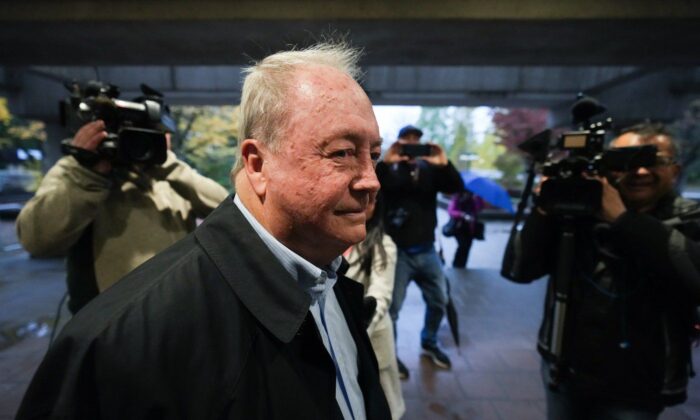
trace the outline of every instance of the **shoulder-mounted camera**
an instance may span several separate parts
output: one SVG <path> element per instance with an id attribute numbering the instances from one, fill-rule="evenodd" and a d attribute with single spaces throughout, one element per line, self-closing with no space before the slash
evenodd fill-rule
<path id="1" fill-rule="evenodd" d="M 134 163 L 147 164 L 161 164 L 166 160 L 167 154 L 166 131 L 175 132 L 175 125 L 168 108 L 164 103 L 162 94 L 146 85 L 141 85 L 142 96 L 131 101 L 119 100 L 120 93 L 117 86 L 97 81 L 90 81 L 83 84 L 73 82 L 64 84 L 71 94 L 68 98 L 60 102 L 61 123 L 74 133 L 86 123 L 100 119 L 104 121 L 108 136 L 93 153 L 89 151 L 72 146 L 69 140 L 62 142 L 62 153 L 75 156 L 82 164 L 90 166 L 105 158 L 116 165 L 128 165 Z"/>
<path id="2" fill-rule="evenodd" d="M 593 98 L 579 94 L 571 110 L 574 125 L 579 129 L 567 132 L 553 140 L 550 129 L 536 135 L 517 146 L 539 164 L 542 175 L 547 178 L 542 184 L 536 204 L 549 214 L 563 216 L 585 216 L 594 215 L 601 207 L 602 184 L 590 176 L 605 176 L 612 172 L 624 172 L 655 164 L 657 149 L 652 145 L 608 149 L 604 148 L 606 138 L 612 125 L 612 119 L 608 118 L 595 122 L 591 122 L 592 118 L 605 112 L 606 108 Z"/>

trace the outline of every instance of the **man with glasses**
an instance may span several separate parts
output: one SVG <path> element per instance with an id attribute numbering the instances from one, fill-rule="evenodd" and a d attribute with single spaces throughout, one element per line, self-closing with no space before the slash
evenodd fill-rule
<path id="1" fill-rule="evenodd" d="M 559 254 L 560 222 L 537 208 L 532 211 L 521 231 L 509 243 L 509 257 L 504 260 L 504 272 L 510 273 L 514 281 L 526 283 L 550 273 L 543 320 L 539 334 L 538 349 L 543 357 L 543 379 L 546 385 L 548 419 L 657 419 L 664 407 L 685 401 L 688 378 L 691 371 L 691 346 L 693 326 L 697 323 L 697 306 L 700 302 L 700 222 L 678 216 L 692 214 L 700 206 L 677 195 L 673 187 L 681 169 L 676 161 L 677 151 L 670 134 L 661 124 L 645 123 L 628 128 L 611 143 L 612 148 L 653 145 L 658 149 L 655 165 L 622 172 L 612 172 L 600 180 L 603 185 L 601 212 L 593 219 L 577 219 L 574 234 L 576 243 L 573 281 L 569 295 L 564 338 L 564 359 L 557 364 L 556 375 L 552 375 L 554 337 L 556 265 Z"/>

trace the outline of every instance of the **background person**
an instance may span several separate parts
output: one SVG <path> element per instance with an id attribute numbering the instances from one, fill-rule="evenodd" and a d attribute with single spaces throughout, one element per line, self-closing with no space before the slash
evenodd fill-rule
<path id="1" fill-rule="evenodd" d="M 463 191 L 453 195 L 448 206 L 448 214 L 453 219 L 455 224 L 454 233 L 455 238 L 458 242 L 458 246 L 454 256 L 452 266 L 455 268 L 466 268 L 469 255 L 476 231 L 478 219 L 478 213 L 484 208 L 484 202 L 482 198 L 466 189 Z"/>
<path id="2" fill-rule="evenodd" d="M 134 166 L 115 167 L 108 159 L 102 159 L 89 168 L 71 156 L 64 156 L 48 171 L 32 199 L 28 201 L 19 214 L 16 222 L 18 238 L 25 249 L 33 256 L 55 256 L 66 255 L 67 283 L 70 300 L 67 306 L 74 314 L 95 296 L 152 256 L 181 239 L 195 228 L 197 218 L 204 218 L 228 195 L 227 191 L 215 181 L 201 175 L 168 150 L 166 161 L 161 165 L 155 165 L 134 171 Z M 75 147 L 94 152 L 107 136 L 104 121 L 98 120 L 87 124 L 77 131 L 71 143 Z"/>
<path id="3" fill-rule="evenodd" d="M 398 139 L 387 151 L 382 162 L 377 165 L 377 173 L 386 202 L 385 223 L 387 231 L 398 247 L 398 255 L 394 289 L 390 313 L 395 324 L 406 295 L 406 290 L 410 281 L 414 279 L 421 290 L 426 304 L 425 322 L 421 334 L 421 345 L 423 352 L 438 367 L 448 369 L 452 366 L 450 359 L 438 346 L 437 331 L 444 316 L 447 299 L 447 286 L 440 259 L 434 247 L 435 239 L 437 192 L 454 193 L 464 189 L 461 176 L 448 159 L 443 149 L 437 144 L 427 143 L 429 154 L 420 156 L 408 156 L 403 149 L 404 145 L 418 145 L 423 134 L 420 129 L 409 125 L 399 130 Z M 397 360 L 402 378 L 408 377 L 408 370 L 401 361 Z"/>
<path id="4" fill-rule="evenodd" d="M 612 142 L 612 148 L 653 145 L 658 149 L 655 165 L 622 172 L 615 172 L 600 180 L 603 185 L 602 208 L 596 218 L 581 218 L 575 222 L 575 259 L 573 284 L 567 309 L 568 316 L 564 338 L 564 363 L 550 376 L 555 357 L 551 350 L 553 345 L 554 298 L 560 222 L 537 208 L 532 211 L 518 236 L 509 242 L 510 249 L 504 261 L 503 273 L 516 282 L 529 282 L 546 274 L 550 275 L 543 318 L 539 334 L 538 349 L 543 357 L 543 377 L 546 387 L 548 419 L 656 419 L 665 406 L 681 403 L 686 399 L 686 387 L 690 370 L 690 335 L 696 307 L 700 302 L 700 225 L 697 220 L 671 227 L 663 222 L 698 208 L 698 204 L 680 197 L 673 190 L 680 168 L 676 162 L 677 152 L 670 134 L 659 124 L 642 124 L 630 128 Z"/>
<path id="5" fill-rule="evenodd" d="M 242 91 L 240 156 L 232 175 L 237 196 L 224 200 L 193 233 L 140 266 L 88 304 L 68 323 L 47 354 L 26 392 L 17 419 L 51 418 L 128 419 L 160 418 L 321 419 L 389 419 L 391 415 L 379 382 L 377 364 L 362 318 L 362 286 L 336 272 L 346 248 L 365 239 L 366 210 L 379 188 L 374 166 L 381 152 L 381 140 L 371 102 L 354 78 L 359 72 L 357 51 L 338 44 L 322 44 L 306 49 L 276 53 L 247 69 Z"/>
<path id="6" fill-rule="evenodd" d="M 359 282 L 364 286 L 365 298 L 372 297 L 376 303 L 376 308 L 367 329 L 379 366 L 380 381 L 391 410 L 393 419 L 399 419 L 405 413 L 405 406 L 402 394 L 397 364 L 392 321 L 388 313 L 394 286 L 394 281 L 397 253 L 396 246 L 390 237 L 384 233 L 383 220 L 383 201 L 380 194 L 376 201 L 367 208 L 367 238 L 358 245 L 352 247 L 347 258 L 350 266 L 346 276 Z"/>

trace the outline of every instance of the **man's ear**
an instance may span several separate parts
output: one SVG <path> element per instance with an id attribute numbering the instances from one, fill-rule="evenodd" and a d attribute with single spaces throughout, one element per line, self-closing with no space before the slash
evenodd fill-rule
<path id="1" fill-rule="evenodd" d="M 244 171 L 249 181 L 252 188 L 259 197 L 265 197 L 267 179 L 263 172 L 264 163 L 264 155 L 263 146 L 257 139 L 245 139 L 240 146 L 240 152 L 245 167 L 241 171 Z"/>

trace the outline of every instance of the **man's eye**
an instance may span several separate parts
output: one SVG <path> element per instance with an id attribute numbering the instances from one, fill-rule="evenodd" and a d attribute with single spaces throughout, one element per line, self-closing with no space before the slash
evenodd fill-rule
<path id="1" fill-rule="evenodd" d="M 381 153 L 376 152 L 378 153 L 372 153 L 370 154 L 372 161 L 376 163 L 380 158 L 381 154 Z"/>
<path id="2" fill-rule="evenodd" d="M 332 152 L 331 155 L 332 158 L 343 158 L 350 157 L 355 155 L 355 151 L 352 149 L 342 149 L 344 150 L 340 150 Z"/>

